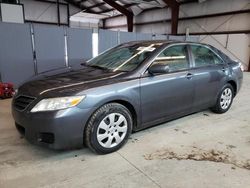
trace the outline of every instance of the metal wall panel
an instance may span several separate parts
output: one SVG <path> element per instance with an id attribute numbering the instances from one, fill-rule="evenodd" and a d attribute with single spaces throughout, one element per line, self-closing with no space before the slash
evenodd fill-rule
<path id="1" fill-rule="evenodd" d="M 187 38 L 186 36 L 186 41 L 195 42 L 199 42 L 200 38 L 199 36 L 188 36 Z"/>
<path id="2" fill-rule="evenodd" d="M 34 67 L 32 49 L 32 45 L 30 33 L 30 26 L 27 24 L 20 24 L 0 23 L 0 62 L 0 70 L 1 78 L 3 82 L 12 82 L 17 86 L 30 77 L 34 75 Z"/>
<path id="3" fill-rule="evenodd" d="M 136 40 L 152 40 L 152 34 L 140 33 L 136 33 Z"/>
<path id="4" fill-rule="evenodd" d="M 123 43 L 131 41 L 136 41 L 136 33 L 126 32 L 122 32 L 118 33 L 120 34 L 120 43 Z"/>
<path id="5" fill-rule="evenodd" d="M 78 65 L 84 61 L 86 61 L 92 58 L 92 30 L 90 29 L 79 29 L 67 28 L 68 42 L 68 57 L 69 65 L 74 66 L 74 65 Z"/>
<path id="6" fill-rule="evenodd" d="M 167 35 L 155 35 L 153 39 L 156 40 L 167 40 L 168 36 L 167 38 Z"/>
<path id="7" fill-rule="evenodd" d="M 118 45 L 118 32 L 114 31 L 103 30 L 99 30 L 99 54 L 106 50 L 115 46 Z"/>
<path id="8" fill-rule="evenodd" d="M 169 35 L 169 40 L 180 41 L 185 41 L 186 37 L 185 36 L 181 36 Z"/>
<path id="9" fill-rule="evenodd" d="M 62 27 L 43 25 L 34 25 L 35 42 L 35 46 L 37 62 L 37 67 L 38 73 L 39 73 L 60 68 L 65 67 L 65 47 L 64 32 L 64 28 Z"/>
<path id="10" fill-rule="evenodd" d="M 183 41 L 198 42 L 199 42 L 199 36 L 186 36 L 188 37 L 184 36 L 178 36 L 170 35 L 169 38 L 169 40 Z"/>

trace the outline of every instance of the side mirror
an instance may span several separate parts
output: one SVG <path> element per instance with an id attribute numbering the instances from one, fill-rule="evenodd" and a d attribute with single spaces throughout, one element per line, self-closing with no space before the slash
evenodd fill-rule
<path id="1" fill-rule="evenodd" d="M 85 66 L 86 64 L 85 60 L 84 62 L 80 63 L 81 66 Z"/>
<path id="2" fill-rule="evenodd" d="M 169 66 L 168 65 L 160 64 L 155 64 L 151 66 L 150 66 L 148 70 L 148 71 L 150 74 L 163 73 L 168 73 L 169 71 Z"/>

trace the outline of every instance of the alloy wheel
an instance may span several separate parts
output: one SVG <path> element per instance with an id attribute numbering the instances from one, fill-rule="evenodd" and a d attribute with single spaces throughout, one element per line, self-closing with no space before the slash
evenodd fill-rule
<path id="1" fill-rule="evenodd" d="M 230 105 L 231 104 L 233 95 L 232 94 L 232 90 L 229 88 L 225 88 L 222 93 L 221 96 L 220 101 L 220 105 L 223 110 L 227 109 Z"/>

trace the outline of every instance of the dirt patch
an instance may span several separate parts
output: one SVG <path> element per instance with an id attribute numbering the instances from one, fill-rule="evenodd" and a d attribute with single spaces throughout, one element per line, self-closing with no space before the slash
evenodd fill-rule
<path id="1" fill-rule="evenodd" d="M 17 162 L 16 162 L 12 160 L 5 160 L 7 161 L 2 161 L 0 162 L 0 166 L 6 166 L 4 165 L 11 166 L 17 166 Z"/>
<path id="2" fill-rule="evenodd" d="M 185 152 L 177 152 L 172 149 L 167 149 L 159 150 L 155 152 L 150 154 L 144 155 L 145 160 L 155 160 L 153 159 L 168 160 L 173 159 L 180 160 L 184 160 L 203 161 L 207 161 L 221 163 L 234 165 L 236 167 L 245 169 L 250 170 L 250 159 L 246 160 L 236 160 L 236 159 L 235 155 L 231 154 L 222 151 L 211 149 L 213 150 L 206 150 L 200 149 L 196 147 L 192 147 L 191 151 Z"/>
<path id="3" fill-rule="evenodd" d="M 0 151 L 0 156 L 3 157 L 1 156 L 6 155 L 11 154 L 16 152 L 12 150 L 3 150 L 5 151 Z"/>
<path id="4" fill-rule="evenodd" d="M 233 149 L 237 147 L 233 145 L 227 145 L 226 147 L 229 149 Z"/>
<path id="5" fill-rule="evenodd" d="M 139 142 L 139 139 L 133 138 L 130 137 L 129 140 L 131 140 L 132 143 L 136 143 Z"/>
<path id="6" fill-rule="evenodd" d="M 188 134 L 188 132 L 186 131 L 182 131 L 183 134 Z M 174 130 L 177 132 L 181 131 L 180 130 L 176 128 Z"/>

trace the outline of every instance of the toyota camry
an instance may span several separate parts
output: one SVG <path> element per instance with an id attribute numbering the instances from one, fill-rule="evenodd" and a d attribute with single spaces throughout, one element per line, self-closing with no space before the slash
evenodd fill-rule
<path id="1" fill-rule="evenodd" d="M 216 113 L 224 113 L 228 111 L 241 86 L 243 76 L 240 63 L 234 61 L 219 50 L 209 45 L 197 43 L 170 41 L 142 41 L 125 43 L 113 48 L 86 62 L 81 62 L 81 67 L 69 67 L 66 71 L 55 74 L 44 74 L 21 85 L 16 92 L 12 104 L 12 112 L 17 129 L 29 142 L 55 149 L 79 148 L 85 144 L 92 150 L 100 154 L 104 154 L 116 151 L 124 145 L 128 139 L 129 135 L 133 132 L 209 108 Z"/>

